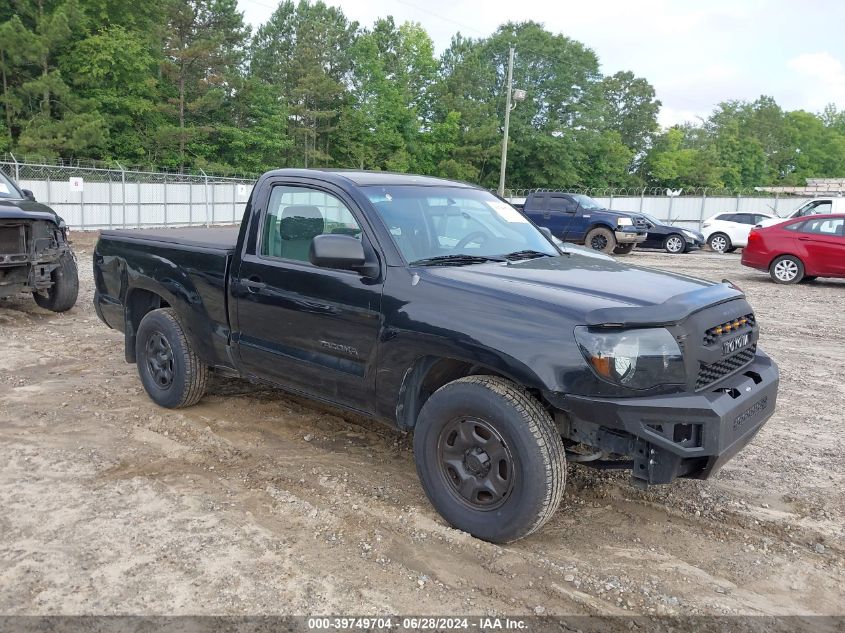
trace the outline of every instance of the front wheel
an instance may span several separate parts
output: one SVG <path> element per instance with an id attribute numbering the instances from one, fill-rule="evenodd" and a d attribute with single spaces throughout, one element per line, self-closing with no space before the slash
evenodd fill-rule
<path id="1" fill-rule="evenodd" d="M 39 307 L 56 312 L 64 312 L 71 309 L 75 304 L 78 298 L 79 284 L 77 264 L 72 254 L 67 252 L 60 257 L 58 265 L 51 273 L 52 284 L 47 290 L 33 293 L 33 299 Z"/>
<path id="2" fill-rule="evenodd" d="M 181 324 L 172 308 L 155 309 L 146 314 L 142 320 L 138 329 L 136 341 L 136 360 L 141 381 L 149 397 L 160 406 L 168 408 L 180 408 L 194 405 L 204 396 L 209 376 L 209 369 L 198 357 L 188 342 Z"/>
<path id="3" fill-rule="evenodd" d="M 686 248 L 686 242 L 682 236 L 677 234 L 671 234 L 665 238 L 663 245 L 665 252 L 672 254 L 679 254 L 684 252 Z"/>
<path id="4" fill-rule="evenodd" d="M 607 254 L 612 254 L 617 246 L 616 238 L 613 232 L 607 228 L 603 227 L 596 227 L 588 232 L 585 239 L 585 244 L 592 249 L 603 252 Z"/>
<path id="5" fill-rule="evenodd" d="M 636 247 L 636 243 L 626 244 L 618 245 L 614 250 L 614 254 L 621 255 L 626 255 L 631 253 Z"/>
<path id="6" fill-rule="evenodd" d="M 796 257 L 789 255 L 777 257 L 770 265 L 770 276 L 776 283 L 785 284 L 795 284 L 800 282 L 804 277 L 804 267 L 802 262 Z"/>
<path id="7" fill-rule="evenodd" d="M 565 484 L 566 467 L 563 444 L 551 417 L 538 401 L 509 381 L 494 376 L 469 376 L 454 381 L 441 388 L 426 401 L 419 415 L 414 435 L 414 451 L 417 470 L 424 490 L 435 509 L 454 527 L 481 539 L 497 543 L 506 543 L 525 537 L 540 528 L 554 513 L 561 501 Z"/>

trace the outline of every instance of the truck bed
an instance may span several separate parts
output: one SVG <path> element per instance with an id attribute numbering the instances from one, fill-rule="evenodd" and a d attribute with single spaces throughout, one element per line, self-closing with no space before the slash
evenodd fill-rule
<path id="1" fill-rule="evenodd" d="M 230 253 L 234 251 L 238 237 L 239 227 L 235 226 L 225 227 L 134 229 L 127 229 L 102 231 L 101 235 L 105 237 L 123 239 L 129 239 L 199 248 L 225 251 Z"/>

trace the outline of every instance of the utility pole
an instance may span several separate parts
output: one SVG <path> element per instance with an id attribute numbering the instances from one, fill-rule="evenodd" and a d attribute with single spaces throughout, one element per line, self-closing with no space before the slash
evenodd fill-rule
<path id="1" fill-rule="evenodd" d="M 511 108 L 512 88 L 512 78 L 514 55 L 514 48 L 510 46 L 509 53 L 509 58 L 507 74 L 506 91 L 506 105 L 500 169 L 500 173 L 498 191 L 499 196 L 504 196 L 505 179 L 509 128 L 509 121 Z"/>

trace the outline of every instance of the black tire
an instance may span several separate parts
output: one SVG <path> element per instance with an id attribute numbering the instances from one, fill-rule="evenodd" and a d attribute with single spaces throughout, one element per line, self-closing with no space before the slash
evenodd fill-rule
<path id="1" fill-rule="evenodd" d="M 181 408 L 196 404 L 205 393 L 209 376 L 209 367 L 202 362 L 191 348 L 177 316 L 170 307 L 151 311 L 145 315 L 139 326 L 136 341 L 136 360 L 141 381 L 150 398 L 158 405 L 168 408 Z"/>
<path id="2" fill-rule="evenodd" d="M 728 252 L 732 247 L 731 241 L 727 234 L 719 232 L 716 232 L 708 237 L 707 243 L 711 250 L 718 253 L 723 253 Z"/>
<path id="3" fill-rule="evenodd" d="M 686 252 L 686 241 L 682 235 L 678 234 L 670 234 L 663 240 L 663 247 L 666 252 L 670 254 L 682 254 Z"/>
<path id="4" fill-rule="evenodd" d="M 614 250 L 614 254 L 621 255 L 626 255 L 631 253 L 636 247 L 636 243 L 629 244 L 624 244 L 616 246 Z"/>
<path id="5" fill-rule="evenodd" d="M 39 307 L 55 312 L 64 312 L 71 309 L 77 301 L 79 289 L 78 269 L 72 254 L 66 253 L 60 257 L 58 267 L 51 272 L 52 286 L 45 291 L 32 293 L 34 300 Z"/>
<path id="6" fill-rule="evenodd" d="M 565 485 L 566 465 L 562 440 L 550 416 L 538 401 L 509 381 L 494 376 L 469 376 L 454 381 L 442 387 L 427 400 L 420 413 L 415 430 L 414 449 L 417 471 L 424 489 L 433 506 L 449 524 L 478 538 L 495 543 L 506 543 L 525 537 L 538 529 L 553 515 L 560 503 Z"/>
<path id="7" fill-rule="evenodd" d="M 775 283 L 784 284 L 798 284 L 804 277 L 804 266 L 800 259 L 791 255 L 784 255 L 774 259 L 770 265 L 769 270 L 771 278 Z"/>
<path id="8" fill-rule="evenodd" d="M 585 239 L 585 245 L 590 248 L 603 252 L 607 254 L 612 254 L 617 246 L 615 235 L 611 230 L 605 227 L 596 227 L 588 232 Z"/>

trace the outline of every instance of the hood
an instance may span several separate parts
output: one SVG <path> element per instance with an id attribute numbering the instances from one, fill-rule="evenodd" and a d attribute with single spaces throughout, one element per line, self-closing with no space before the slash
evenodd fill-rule
<path id="1" fill-rule="evenodd" d="M 13 219 L 45 220 L 51 221 L 61 226 L 64 222 L 51 208 L 45 205 L 31 200 L 9 199 L 4 199 L 0 198 L 0 220 Z"/>
<path id="2" fill-rule="evenodd" d="M 457 267 L 425 268 L 425 275 L 434 283 L 455 284 L 465 289 L 471 287 L 480 292 L 494 294 L 501 299 L 506 295 L 509 301 L 540 304 L 556 312 L 564 312 L 588 325 L 663 325 L 680 321 L 695 312 L 709 306 L 743 297 L 743 293 L 727 283 L 716 283 L 666 271 L 623 264 L 613 259 L 589 257 L 574 252 L 568 256 L 541 258 L 509 264 L 489 263 Z"/>

